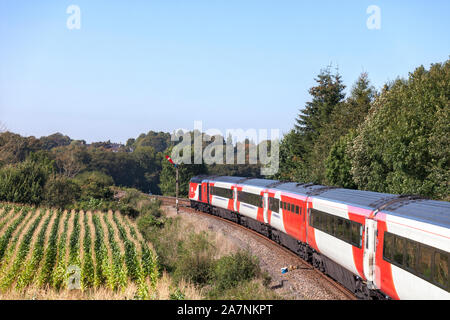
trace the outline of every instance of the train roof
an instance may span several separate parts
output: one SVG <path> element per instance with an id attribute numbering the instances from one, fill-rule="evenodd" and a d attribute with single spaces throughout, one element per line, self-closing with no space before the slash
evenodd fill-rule
<path id="1" fill-rule="evenodd" d="M 450 228 L 450 202 L 444 201 L 439 201 L 377 192 L 330 187 L 308 183 L 283 182 L 283 181 L 252 178 L 225 176 L 214 176 L 202 175 L 191 179 L 192 182 L 200 182 L 207 179 L 219 182 L 236 183 L 247 185 L 274 189 L 308 196 L 312 196 L 338 202 L 357 207 L 373 210 L 378 209 L 384 213 L 405 218 L 423 222 L 447 228 Z"/>
<path id="2" fill-rule="evenodd" d="M 317 197 L 350 205 L 364 208 L 372 210 L 378 209 L 385 213 L 434 225 L 450 228 L 450 202 L 425 199 L 414 196 L 410 196 L 375 192 L 340 188 L 331 188 L 317 195 Z"/>
<path id="3" fill-rule="evenodd" d="M 382 193 L 369 191 L 356 190 L 352 189 L 336 188 L 329 188 L 315 195 L 318 197 L 324 198 L 346 204 L 373 210 L 376 209 L 390 201 L 399 197 L 399 195 Z"/>
<path id="4" fill-rule="evenodd" d="M 383 209 L 382 211 L 388 214 L 411 219 L 447 228 L 450 228 L 450 202 L 422 199 L 415 200 L 411 200 L 403 203 L 395 203 Z"/>
<path id="5" fill-rule="evenodd" d="M 275 189 L 282 191 L 283 191 L 300 194 L 309 196 L 321 189 L 326 188 L 328 188 L 324 186 L 311 183 L 304 183 L 286 182 L 282 182 L 280 181 L 278 185 L 274 185 L 270 188 Z"/>
<path id="6" fill-rule="evenodd" d="M 190 182 L 196 183 L 200 183 L 204 180 L 206 180 L 210 177 L 213 177 L 209 175 L 197 175 L 199 176 L 195 176 L 190 179 Z"/>

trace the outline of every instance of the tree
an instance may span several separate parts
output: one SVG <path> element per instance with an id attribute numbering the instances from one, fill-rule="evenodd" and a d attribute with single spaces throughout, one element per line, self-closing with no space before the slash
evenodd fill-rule
<path id="1" fill-rule="evenodd" d="M 48 178 L 53 172 L 53 164 L 48 160 L 39 162 L 34 159 L 28 159 L 25 161 L 14 165 L 10 164 L 0 169 L 0 201 L 6 201 L 39 205 L 43 199 L 43 190 Z"/>
<path id="2" fill-rule="evenodd" d="M 331 74 L 330 67 L 329 65 L 326 69 L 323 69 L 316 79 L 317 85 L 309 90 L 309 92 L 312 97 L 312 101 L 306 103 L 306 107 L 301 111 L 296 121 L 295 128 L 298 133 L 300 133 L 302 138 L 304 151 L 308 151 L 320 133 L 320 129 L 328 122 L 332 113 L 338 105 L 342 102 L 345 97 L 344 91 L 345 87 L 338 72 L 335 74 Z"/>
<path id="3" fill-rule="evenodd" d="M 352 166 L 351 173 L 358 188 L 376 191 L 394 193 L 414 193 L 438 199 L 449 199 L 448 181 L 450 181 L 450 133 L 449 129 L 450 111 L 450 59 L 443 64 L 432 64 L 428 72 L 422 65 L 409 75 L 407 80 L 399 79 L 387 87 L 374 102 L 367 118 L 357 131 L 357 135 L 349 148 L 348 156 L 351 160 Z"/>
<path id="4" fill-rule="evenodd" d="M 113 185 L 114 183 L 113 179 L 109 176 L 101 172 L 95 171 L 91 172 L 85 172 L 75 177 L 74 181 L 77 183 L 80 188 L 81 192 L 80 197 L 81 200 L 90 200 L 91 198 L 98 199 L 112 199 L 113 193 L 109 187 Z"/>
<path id="5" fill-rule="evenodd" d="M 331 185 L 337 186 L 345 188 L 355 189 L 357 187 L 352 177 L 351 170 L 351 161 L 348 154 L 348 146 L 352 141 L 355 135 L 355 131 L 351 131 L 346 135 L 340 137 L 338 141 L 332 146 L 329 154 L 325 161 L 326 172 L 326 176 Z"/>
<path id="6" fill-rule="evenodd" d="M 189 189 L 189 182 L 192 177 L 198 175 L 206 173 L 206 166 L 203 164 L 179 164 L 179 197 L 187 197 Z M 170 196 L 175 196 L 176 192 L 176 174 L 174 166 L 168 161 L 164 158 L 162 158 L 162 168 L 160 176 L 160 182 L 159 187 L 163 195 Z M 163 153 L 170 156 L 173 147 L 170 147 Z M 191 156 L 193 160 L 193 147 Z"/>
<path id="7" fill-rule="evenodd" d="M 45 137 L 41 137 L 39 140 L 43 149 L 48 150 L 57 147 L 71 145 L 69 144 L 73 141 L 69 137 L 62 134 L 58 132 L 58 133 L 53 134 Z"/>
<path id="8" fill-rule="evenodd" d="M 309 90 L 312 99 L 298 115 L 294 128 L 288 135 L 283 138 L 280 147 L 280 173 L 276 176 L 285 179 L 302 182 L 311 182 L 321 183 L 324 179 L 324 153 L 328 154 L 331 144 L 326 138 L 322 143 L 318 144 L 317 143 L 330 121 L 332 114 L 341 107 L 345 95 L 344 91 L 345 87 L 338 72 L 331 74 L 331 65 L 323 69 L 315 80 L 317 84 Z"/>
<path id="9" fill-rule="evenodd" d="M 73 178 L 84 169 L 86 168 L 86 164 L 82 161 L 86 159 L 86 151 L 84 146 L 76 145 L 69 145 L 67 146 L 57 147 L 52 149 L 52 154 L 54 158 L 57 169 L 59 173 L 69 178 Z"/>
<path id="10" fill-rule="evenodd" d="M 32 136 L 30 137 L 23 137 L 17 134 L 9 132 L 0 133 L 0 165 L 13 164 L 24 161 L 28 156 L 31 152 L 35 152 L 41 149 L 41 145 L 39 140 Z"/>
<path id="11" fill-rule="evenodd" d="M 351 130 L 356 130 L 359 125 L 363 122 L 367 115 L 371 106 L 372 102 L 376 95 L 376 91 L 374 87 L 370 85 L 367 73 L 362 73 L 353 86 L 349 97 L 335 108 L 331 114 L 328 122 L 324 124 L 320 130 L 320 134 L 315 141 L 310 156 L 309 166 L 310 178 L 315 182 L 328 185 L 338 183 L 334 179 L 338 176 L 343 178 L 342 172 L 338 172 L 334 173 L 330 172 L 331 168 L 327 167 L 326 160 L 330 153 L 333 146 L 335 146 L 334 152 L 343 151 L 340 139 L 346 135 Z M 355 186 L 348 181 L 340 181 L 348 186 Z M 342 170 L 342 167 L 338 166 L 333 168 Z M 327 178 L 334 177 L 332 182 Z M 345 157 L 340 158 L 344 161 Z M 334 162 L 328 162 L 329 165 Z M 336 152 L 333 156 L 337 156 Z"/>
<path id="12" fill-rule="evenodd" d="M 81 194 L 81 190 L 79 186 L 74 182 L 70 179 L 64 176 L 58 175 L 52 175 L 48 180 L 45 185 L 44 190 L 44 201 L 48 206 L 60 208 L 65 208 L 66 206 L 71 204 L 79 198 Z"/>

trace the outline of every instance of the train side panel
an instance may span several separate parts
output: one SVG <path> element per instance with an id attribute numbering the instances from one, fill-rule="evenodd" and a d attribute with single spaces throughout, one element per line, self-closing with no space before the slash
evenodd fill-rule
<path id="1" fill-rule="evenodd" d="M 200 200 L 199 197 L 200 184 L 198 183 L 190 182 L 189 187 L 189 199 L 193 201 L 198 201 Z"/>
<path id="2" fill-rule="evenodd" d="M 282 209 L 280 205 L 281 197 L 281 193 L 280 191 L 272 190 L 267 190 L 268 195 L 269 199 L 274 199 L 278 205 L 273 207 L 277 207 L 278 210 L 274 210 L 272 211 L 270 206 L 269 205 L 268 212 L 268 223 L 269 223 L 271 227 L 284 233 L 287 233 L 285 228 Z M 272 201 L 274 200 L 270 200 L 268 201 Z"/>
<path id="3" fill-rule="evenodd" d="M 450 246 L 450 238 L 449 229 L 379 212 L 377 216 L 378 226 L 378 241 L 376 253 L 375 284 L 384 292 L 395 299 L 409 300 L 414 299 L 431 299 L 436 300 L 441 299 L 450 300 L 450 293 L 436 285 L 435 264 L 438 261 L 446 273 L 448 283 L 448 250 Z M 435 260 L 436 256 L 440 257 L 447 256 L 446 260 Z"/>
<path id="4" fill-rule="evenodd" d="M 264 209 L 262 199 L 261 197 L 261 204 L 258 206 L 240 201 L 239 195 L 237 201 L 238 203 L 239 213 L 245 216 L 263 223 L 264 222 L 263 213 Z M 254 194 L 263 197 L 263 193 L 264 189 L 257 187 L 242 185 L 238 185 L 238 190 L 244 192 Z"/>
<path id="5" fill-rule="evenodd" d="M 310 227 L 308 232 L 313 232 L 314 234 L 313 238 L 315 242 L 314 244 L 319 252 L 340 265 L 354 274 L 358 275 L 362 278 L 364 278 L 364 274 L 362 268 L 362 251 L 364 247 L 364 235 L 363 228 L 359 230 L 359 237 L 361 241 L 358 246 L 353 245 L 347 242 L 342 240 L 330 232 L 326 230 L 327 226 L 326 226 L 321 230 L 318 228 Z M 312 198 L 312 208 L 328 215 L 326 217 L 337 217 L 353 221 L 358 220 L 361 224 L 362 227 L 364 223 L 364 218 L 354 213 L 349 213 L 349 209 L 348 205 L 317 198 Z M 355 250 L 357 252 L 356 257 L 354 254 Z"/>
<path id="6" fill-rule="evenodd" d="M 212 205 L 220 208 L 228 210 L 233 211 L 234 205 L 234 199 L 232 198 L 227 198 L 222 196 L 214 195 L 211 191 L 210 200 Z M 213 181 L 209 183 L 210 187 L 216 187 L 225 189 L 230 190 L 232 191 L 233 187 L 233 184 L 229 183 L 221 182 L 213 182 Z"/>

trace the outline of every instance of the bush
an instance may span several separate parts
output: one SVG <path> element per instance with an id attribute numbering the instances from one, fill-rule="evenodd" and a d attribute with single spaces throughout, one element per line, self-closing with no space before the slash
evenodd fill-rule
<path id="1" fill-rule="evenodd" d="M 88 201 L 92 198 L 97 199 L 101 199 L 112 200 L 113 196 L 113 192 L 110 188 L 114 183 L 113 179 L 109 176 L 103 173 L 96 171 L 90 172 L 85 172 L 75 177 L 75 182 L 80 186 L 81 192 L 81 200 L 84 200 Z"/>
<path id="2" fill-rule="evenodd" d="M 209 283 L 212 277 L 212 268 L 214 264 L 214 248 L 205 232 L 200 233 L 191 233 L 188 239 L 184 242 L 180 248 L 180 252 L 175 266 L 174 279 L 177 281 L 184 279 L 200 285 L 204 285 Z"/>
<path id="3" fill-rule="evenodd" d="M 63 176 L 52 175 L 49 179 L 45 185 L 44 190 L 44 200 L 47 205 L 53 207 L 64 208 L 71 204 L 78 199 L 81 193 L 80 187 L 70 179 Z"/>
<path id="4" fill-rule="evenodd" d="M 234 287 L 241 282 L 251 280 L 260 275 L 261 271 L 259 265 L 258 260 L 247 251 L 239 251 L 233 254 L 225 256 L 219 259 L 215 264 L 213 270 L 213 280 L 217 289 L 224 290 Z"/>
<path id="5" fill-rule="evenodd" d="M 43 199 L 44 187 L 52 171 L 52 168 L 50 164 L 37 162 L 29 159 L 16 165 L 8 165 L 0 169 L 0 200 L 4 201 L 33 204 L 40 204 Z"/>

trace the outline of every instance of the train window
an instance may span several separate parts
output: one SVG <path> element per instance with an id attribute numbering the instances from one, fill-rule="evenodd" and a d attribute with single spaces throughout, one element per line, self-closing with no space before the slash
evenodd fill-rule
<path id="1" fill-rule="evenodd" d="M 271 198 L 269 198 L 269 209 L 270 211 L 278 213 L 279 211 L 280 203 L 279 199 Z"/>
<path id="2" fill-rule="evenodd" d="M 394 237 L 394 247 L 393 254 L 394 252 L 393 261 L 399 265 L 403 265 L 404 252 L 405 246 L 405 239 L 403 238 L 398 237 Z"/>
<path id="3" fill-rule="evenodd" d="M 324 231 L 332 235 L 334 235 L 333 228 L 334 230 L 334 221 L 333 216 L 329 215 L 326 215 L 326 222 L 325 229 Z"/>
<path id="4" fill-rule="evenodd" d="M 299 214 L 299 206 L 295 206 L 295 213 L 298 214 Z"/>
<path id="5" fill-rule="evenodd" d="M 343 237 L 344 241 L 351 242 L 351 221 L 346 219 L 344 221 L 344 232 Z"/>
<path id="6" fill-rule="evenodd" d="M 448 287 L 449 283 L 448 268 L 448 255 L 444 253 L 440 252 L 435 252 L 434 263 L 434 267 L 433 278 L 434 282 L 440 286 L 449 288 Z"/>
<path id="7" fill-rule="evenodd" d="M 341 239 L 344 238 L 344 222 L 342 218 L 336 218 L 336 237 L 341 238 Z"/>
<path id="8" fill-rule="evenodd" d="M 290 211 L 290 203 L 287 203 L 287 211 Z"/>
<path id="9" fill-rule="evenodd" d="M 361 246 L 361 239 L 360 230 L 361 224 L 351 221 L 351 243 L 356 246 Z"/>
<path id="10" fill-rule="evenodd" d="M 393 261 L 394 253 L 394 235 L 391 234 L 387 232 L 385 232 L 384 235 L 383 254 L 383 258 L 386 260 Z"/>
<path id="11" fill-rule="evenodd" d="M 405 267 L 410 270 L 414 271 L 415 269 L 416 260 L 418 247 L 417 242 L 406 239 L 405 250 Z"/>
<path id="12" fill-rule="evenodd" d="M 210 191 L 212 195 L 214 195 L 230 199 L 234 198 L 233 197 L 233 191 L 230 189 L 223 188 L 219 187 L 210 187 Z"/>
<path id="13" fill-rule="evenodd" d="M 354 246 L 361 248 L 361 233 L 360 235 L 361 224 L 347 219 L 342 218 L 314 209 L 310 209 L 310 222 L 311 226 L 322 231 L 331 235 Z M 354 231 L 354 237 L 353 234 L 353 229 Z"/>
<path id="14" fill-rule="evenodd" d="M 262 196 L 256 194 L 240 191 L 238 193 L 238 199 L 241 203 L 242 202 L 258 207 L 262 207 Z"/>
<path id="15" fill-rule="evenodd" d="M 417 270 L 425 279 L 430 280 L 431 280 L 432 261 L 433 251 L 431 248 L 426 246 L 420 245 L 419 257 L 418 266 L 418 270 Z"/>

